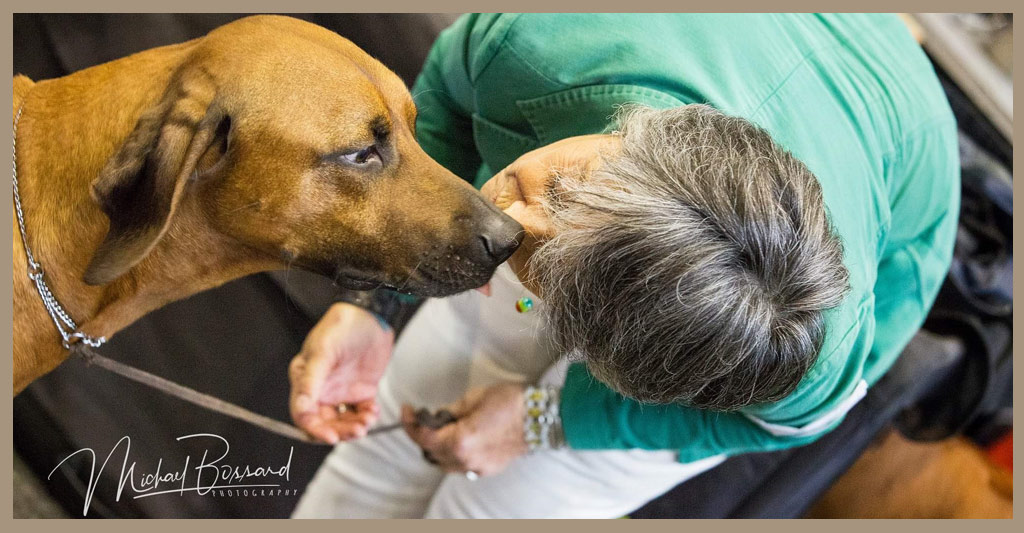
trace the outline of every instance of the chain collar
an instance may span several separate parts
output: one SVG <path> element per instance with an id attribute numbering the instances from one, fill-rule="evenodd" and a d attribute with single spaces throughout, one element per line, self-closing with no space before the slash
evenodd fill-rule
<path id="1" fill-rule="evenodd" d="M 12 148 L 13 154 L 13 190 L 14 204 L 23 246 L 26 254 L 28 278 L 32 280 L 47 311 L 54 323 L 62 339 L 62 346 L 66 349 L 70 349 L 73 344 L 80 341 L 85 344 L 92 347 L 98 347 L 106 341 L 105 337 L 92 337 L 80 331 L 74 321 L 52 293 L 45 281 L 42 265 L 36 261 L 29 245 L 26 233 L 23 210 L 20 195 L 17 168 L 17 131 L 24 105 L 24 98 L 14 119 Z"/>
<path id="2" fill-rule="evenodd" d="M 105 342 L 105 337 L 92 337 L 80 331 L 75 323 L 53 295 L 45 283 L 42 266 L 36 261 L 26 238 L 25 223 L 18 184 L 16 151 L 17 129 L 24 104 L 24 99 L 14 119 L 13 193 L 15 209 L 28 264 L 28 276 L 33 282 L 49 314 L 62 338 L 62 346 L 73 354 L 77 352 L 86 362 L 193 404 L 245 422 L 270 432 L 307 443 L 322 444 L 302 430 L 289 424 L 255 413 L 239 406 L 103 356 L 93 350 Z"/>

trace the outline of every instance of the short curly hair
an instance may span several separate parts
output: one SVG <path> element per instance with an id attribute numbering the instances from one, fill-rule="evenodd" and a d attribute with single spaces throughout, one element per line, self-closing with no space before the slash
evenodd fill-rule
<path id="1" fill-rule="evenodd" d="M 840 304 L 849 287 L 841 243 L 828 219 L 819 182 L 806 166 L 775 143 L 767 132 L 748 121 L 726 115 L 706 105 L 691 105 L 665 110 L 636 106 L 623 107 L 616 116 L 622 142 L 621 151 L 605 155 L 599 169 L 585 177 L 557 174 L 545 203 L 556 232 L 530 259 L 530 268 L 543 293 L 546 322 L 555 342 L 570 356 L 583 360 L 592 374 L 622 394 L 649 403 L 685 403 L 699 408 L 727 411 L 758 403 L 776 401 L 791 393 L 818 357 L 825 335 L 824 311 Z"/>

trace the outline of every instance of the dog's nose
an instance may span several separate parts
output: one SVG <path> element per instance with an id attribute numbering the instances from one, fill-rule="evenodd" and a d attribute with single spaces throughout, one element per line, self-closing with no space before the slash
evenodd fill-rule
<path id="1" fill-rule="evenodd" d="M 521 225 L 509 216 L 502 213 L 497 216 L 490 217 L 479 236 L 480 244 L 486 256 L 496 263 L 503 262 L 514 253 L 520 244 L 523 229 Z"/>

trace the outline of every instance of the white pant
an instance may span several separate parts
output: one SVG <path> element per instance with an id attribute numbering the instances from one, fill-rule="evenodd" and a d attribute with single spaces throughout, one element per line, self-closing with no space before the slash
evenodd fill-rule
<path id="1" fill-rule="evenodd" d="M 722 462 L 723 455 L 688 464 L 677 463 L 675 452 L 634 450 L 584 451 L 563 450 L 540 452 L 516 459 L 501 473 L 471 481 L 459 474 L 447 474 L 423 460 L 421 450 L 400 430 L 339 444 L 323 463 L 298 504 L 293 516 L 299 518 L 615 518 L 625 515 L 678 484 Z M 435 409 L 459 399 L 468 388 L 502 382 L 531 382 L 563 383 L 566 365 L 548 344 L 535 309 L 542 304 L 524 288 L 504 264 L 492 280 L 492 296 L 488 298 L 476 292 L 428 301 L 405 329 L 380 387 L 381 425 L 397 420 L 402 403 Z M 535 299 L 534 313 L 517 314 L 514 302 L 523 296 Z"/>

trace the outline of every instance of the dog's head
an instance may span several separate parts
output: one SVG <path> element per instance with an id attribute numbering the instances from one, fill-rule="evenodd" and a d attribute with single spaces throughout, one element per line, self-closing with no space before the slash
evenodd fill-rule
<path id="1" fill-rule="evenodd" d="M 350 42 L 318 26 L 285 17 L 258 16 L 231 23 L 190 44 L 187 59 L 178 66 L 162 99 L 144 114 L 93 184 L 93 196 L 110 220 L 109 231 L 86 270 L 85 281 L 95 285 L 112 281 L 143 260 L 166 235 L 184 199 L 199 207 L 188 214 L 207 229 L 231 237 L 243 248 L 279 258 L 281 266 L 296 266 L 319 272 L 350 288 L 363 289 L 384 285 L 423 295 L 444 295 L 480 286 L 516 248 L 521 227 L 486 201 L 470 186 L 427 156 L 414 139 L 416 108 L 402 80 Z"/>

